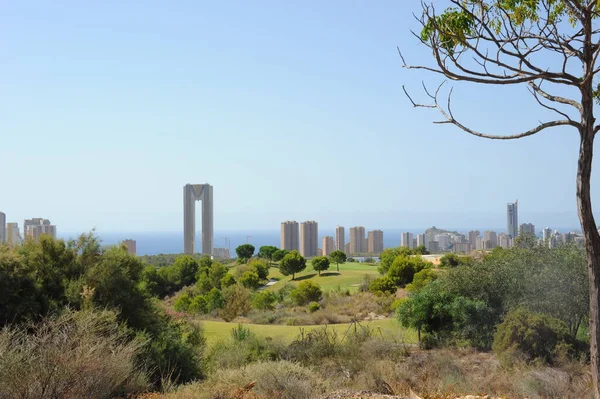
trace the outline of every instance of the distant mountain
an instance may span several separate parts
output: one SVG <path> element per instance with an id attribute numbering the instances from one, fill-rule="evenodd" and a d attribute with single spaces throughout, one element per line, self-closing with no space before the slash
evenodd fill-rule
<path id="1" fill-rule="evenodd" d="M 446 234 L 459 236 L 461 234 L 456 231 L 452 231 L 436 228 L 438 227 L 433 226 L 432 227 L 425 230 L 425 234 L 431 235 Z"/>

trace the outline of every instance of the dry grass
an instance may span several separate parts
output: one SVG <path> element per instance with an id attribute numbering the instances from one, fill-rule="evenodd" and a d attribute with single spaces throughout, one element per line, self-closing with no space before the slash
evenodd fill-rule
<path id="1" fill-rule="evenodd" d="M 0 399 L 58 398 L 63 399 L 96 398 L 109 398 L 146 389 L 148 385 L 143 371 L 136 367 L 134 360 L 140 349 L 140 343 L 128 340 L 125 332 L 118 323 L 114 313 L 108 311 L 98 312 L 75 312 L 67 310 L 61 316 L 28 328 L 22 327 L 5 328 L 0 333 Z"/>

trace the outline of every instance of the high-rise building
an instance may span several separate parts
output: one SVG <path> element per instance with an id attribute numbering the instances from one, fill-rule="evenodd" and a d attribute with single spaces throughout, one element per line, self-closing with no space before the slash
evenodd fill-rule
<path id="1" fill-rule="evenodd" d="M 326 236 L 322 238 L 322 256 L 329 256 L 329 254 L 335 250 L 334 241 L 333 237 L 329 236 Z"/>
<path id="2" fill-rule="evenodd" d="M 230 252 L 229 248 L 213 248 L 213 255 L 215 258 L 224 259 L 230 259 Z"/>
<path id="3" fill-rule="evenodd" d="M 475 249 L 478 250 L 484 250 L 485 248 L 485 239 L 480 236 L 479 235 L 476 239 L 476 245 Z"/>
<path id="4" fill-rule="evenodd" d="M 18 223 L 7 223 L 6 226 L 6 242 L 7 242 L 9 246 L 14 247 L 21 245 L 22 241 L 22 239 L 19 228 Z"/>
<path id="5" fill-rule="evenodd" d="M 471 250 L 471 246 L 470 245 L 468 242 L 463 242 L 465 243 L 455 243 L 453 248 L 455 253 L 466 253 L 470 251 Z"/>
<path id="6" fill-rule="evenodd" d="M 518 218 L 518 199 L 513 203 L 507 203 L 507 233 L 510 238 L 516 238 L 518 235 L 518 225 L 519 227 Z"/>
<path id="7" fill-rule="evenodd" d="M 137 245 L 135 240 L 131 239 L 126 239 L 122 241 L 122 245 L 124 245 L 127 249 L 128 253 L 133 256 L 136 256 L 137 250 Z"/>
<path id="8" fill-rule="evenodd" d="M 552 236 L 552 229 L 547 227 L 544 229 L 543 230 L 543 242 L 547 244 L 550 240 Z"/>
<path id="9" fill-rule="evenodd" d="M 298 251 L 300 247 L 299 240 L 299 224 L 295 221 L 286 221 L 281 223 L 280 246 L 281 249 L 284 249 L 289 251 L 296 250 Z"/>
<path id="10" fill-rule="evenodd" d="M 476 249 L 477 239 L 480 235 L 480 231 L 478 230 L 473 230 L 468 233 L 468 241 L 472 249 Z"/>
<path id="11" fill-rule="evenodd" d="M 343 226 L 338 226 L 336 227 L 335 236 L 335 246 L 336 250 L 339 250 L 345 252 L 345 230 Z"/>
<path id="12" fill-rule="evenodd" d="M 376 230 L 368 232 L 367 245 L 367 249 L 368 253 L 373 254 L 380 254 L 383 250 L 383 231 L 379 230 Z"/>
<path id="13" fill-rule="evenodd" d="M 41 218 L 33 218 L 31 219 L 26 219 L 24 222 L 24 239 L 33 239 L 34 241 L 38 241 L 40 236 L 44 235 L 48 235 L 52 237 L 52 238 L 56 238 L 56 226 L 51 224 L 49 220 Z"/>
<path id="14" fill-rule="evenodd" d="M 435 235 L 434 240 L 434 241 L 438 242 L 440 250 L 444 250 L 448 249 L 450 241 L 450 236 L 447 234 L 438 234 L 440 235 Z"/>
<path id="15" fill-rule="evenodd" d="M 425 234 L 418 234 L 417 237 L 417 246 L 426 246 L 426 238 Z"/>
<path id="16" fill-rule="evenodd" d="M 497 236 L 496 232 L 492 231 L 485 231 L 484 234 L 484 245 L 485 249 L 493 249 L 498 246 L 497 245 Z"/>
<path id="17" fill-rule="evenodd" d="M 535 227 L 533 224 L 529 223 L 524 223 L 519 226 L 519 235 L 526 234 L 531 234 L 535 235 Z"/>
<path id="18" fill-rule="evenodd" d="M 350 229 L 350 237 L 349 254 L 361 254 L 367 252 L 367 249 L 365 235 L 365 228 L 362 226 L 357 226 Z"/>
<path id="19" fill-rule="evenodd" d="M 317 256 L 318 248 L 318 223 L 314 221 L 305 221 L 300 224 L 300 254 L 305 257 L 313 257 Z"/>
<path id="20" fill-rule="evenodd" d="M 202 254 L 211 256 L 213 251 L 214 228 L 213 219 L 213 187 L 208 184 L 187 184 L 183 187 L 184 201 L 184 253 L 189 254 L 195 253 L 195 201 L 202 201 L 202 229 L 201 233 L 202 237 Z"/>
<path id="21" fill-rule="evenodd" d="M 512 240 L 508 235 L 504 233 L 501 233 L 497 235 L 498 245 L 499 246 L 506 249 L 512 247 Z"/>
<path id="22" fill-rule="evenodd" d="M 405 233 L 401 233 L 401 245 L 402 247 L 406 247 L 412 249 L 413 247 L 413 234 L 408 232 L 403 232 Z"/>
<path id="23" fill-rule="evenodd" d="M 1 212 L 0 213 L 0 245 L 3 244 L 7 242 L 6 223 L 6 217 L 5 213 Z"/>

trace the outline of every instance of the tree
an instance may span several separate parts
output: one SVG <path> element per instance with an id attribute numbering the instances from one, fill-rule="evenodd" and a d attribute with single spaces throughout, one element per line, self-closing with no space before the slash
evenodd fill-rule
<path id="1" fill-rule="evenodd" d="M 270 263 L 273 259 L 273 255 L 277 250 L 278 252 L 278 248 L 274 246 L 261 246 L 258 253 L 258 257 L 265 259 Z"/>
<path id="2" fill-rule="evenodd" d="M 426 255 L 430 253 L 428 252 L 425 246 L 425 245 L 420 245 L 413 249 L 414 254 L 421 255 Z"/>
<path id="3" fill-rule="evenodd" d="M 268 278 L 269 272 L 269 264 L 262 259 L 258 259 L 254 258 L 249 262 L 248 266 L 249 266 L 251 270 L 258 274 L 258 275 L 261 280 L 265 280 Z"/>
<path id="4" fill-rule="evenodd" d="M 289 253 L 281 260 L 279 269 L 281 273 L 285 276 L 292 274 L 292 280 L 296 279 L 295 278 L 295 274 L 302 271 L 306 268 L 306 260 L 298 251 L 294 250 Z"/>
<path id="5" fill-rule="evenodd" d="M 347 258 L 347 256 L 343 251 L 339 250 L 334 250 L 336 251 L 331 252 L 329 256 L 332 262 L 336 263 L 337 269 L 338 273 L 339 271 L 339 265 L 346 262 Z"/>
<path id="6" fill-rule="evenodd" d="M 440 258 L 440 267 L 446 268 L 455 267 L 462 265 L 462 260 L 457 254 L 453 253 L 450 253 L 446 254 Z"/>
<path id="7" fill-rule="evenodd" d="M 238 317 L 247 314 L 251 309 L 251 294 L 249 290 L 238 284 L 229 287 L 223 290 L 224 305 L 219 314 L 225 321 L 229 322 Z"/>
<path id="8" fill-rule="evenodd" d="M 245 288 L 252 289 L 257 289 L 260 285 L 260 279 L 257 273 L 256 273 L 252 271 L 247 271 L 242 274 L 242 275 L 239 280 L 240 284 L 242 284 Z"/>
<path id="9" fill-rule="evenodd" d="M 238 257 L 238 258 L 244 262 L 251 258 L 254 254 L 255 248 L 253 245 L 249 244 L 243 244 L 239 246 L 235 250 Z"/>
<path id="10" fill-rule="evenodd" d="M 274 292 L 270 291 L 263 290 L 255 294 L 252 299 L 252 303 L 255 308 L 261 310 L 273 310 L 277 301 L 277 296 Z"/>
<path id="11" fill-rule="evenodd" d="M 295 303 L 300 306 L 305 305 L 311 302 L 317 302 L 321 299 L 322 291 L 319 285 L 314 283 L 310 281 L 302 281 L 298 286 L 298 287 L 291 291 L 290 296 Z"/>
<path id="12" fill-rule="evenodd" d="M 495 86 L 526 85 L 537 103 L 546 110 L 554 112 L 558 117 L 516 134 L 505 136 L 490 135 L 470 128 L 455 118 L 451 105 L 451 90 L 444 106 L 440 100 L 440 89 L 427 92 L 431 100 L 429 104 L 417 104 L 403 88 L 414 106 L 437 109 L 444 119 L 442 123 L 451 124 L 470 134 L 483 138 L 509 140 L 530 136 L 554 127 L 567 126 L 578 131 L 580 140 L 576 185 L 577 206 L 586 248 L 590 290 L 590 316 L 589 325 L 591 356 L 591 367 L 595 398 L 600 399 L 600 254 L 600 235 L 594 218 L 590 191 L 594 138 L 600 127 L 594 115 L 594 102 L 600 99 L 600 86 L 595 78 L 599 72 L 600 32 L 594 24 L 598 23 L 600 6 L 597 0 L 520 0 L 512 1 L 490 0 L 449 0 L 450 6 L 438 14 L 433 4 L 423 2 L 420 41 L 431 50 L 436 66 L 408 65 L 400 52 L 404 67 L 428 70 L 454 80 Z"/>
<path id="13" fill-rule="evenodd" d="M 321 274 L 321 270 L 322 271 L 329 269 L 330 263 L 328 258 L 324 256 L 321 256 L 313 258 L 311 262 L 314 270 L 319 272 L 318 273 L 320 277 Z"/>
<path id="14" fill-rule="evenodd" d="M 274 262 L 278 262 L 282 260 L 282 259 L 290 252 L 284 249 L 279 249 L 272 254 L 272 259 Z"/>

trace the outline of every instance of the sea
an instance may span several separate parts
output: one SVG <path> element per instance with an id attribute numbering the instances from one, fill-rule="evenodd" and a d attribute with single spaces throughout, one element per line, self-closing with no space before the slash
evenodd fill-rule
<path id="1" fill-rule="evenodd" d="M 137 255 L 176 254 L 183 253 L 183 232 L 95 232 L 104 245 L 116 245 L 126 239 L 132 239 L 136 241 Z M 240 245 L 248 243 L 254 245 L 257 250 L 262 246 L 267 245 L 280 246 L 280 230 L 233 230 L 225 231 L 215 230 L 213 247 L 218 248 L 229 248 L 231 255 L 235 257 L 235 248 Z M 384 248 L 399 247 L 401 233 L 407 231 L 417 234 L 423 233 L 425 229 L 390 229 L 384 230 Z M 319 247 L 323 236 L 335 236 L 335 229 L 319 229 Z M 59 232 L 58 233 L 59 238 L 68 239 L 77 237 L 79 233 Z M 474 228 L 482 232 L 487 230 L 502 232 L 506 228 Z M 196 234 L 197 239 L 196 248 L 201 248 L 201 233 Z M 463 234 L 469 232 L 462 229 L 455 229 L 447 228 L 448 231 L 457 231 Z M 349 229 L 346 227 L 346 242 L 348 242 Z"/>

